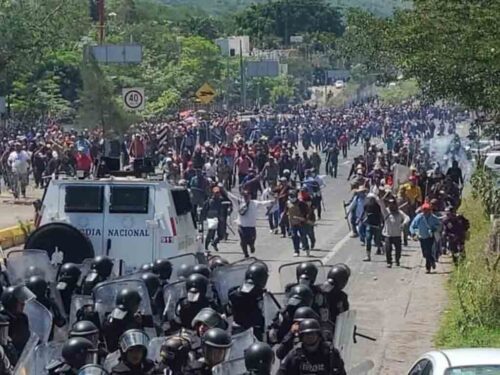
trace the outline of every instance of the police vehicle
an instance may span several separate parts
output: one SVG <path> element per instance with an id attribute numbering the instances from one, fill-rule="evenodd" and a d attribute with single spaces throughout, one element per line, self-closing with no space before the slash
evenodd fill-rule
<path id="1" fill-rule="evenodd" d="M 35 207 L 37 212 L 35 224 L 37 228 L 28 238 L 25 244 L 26 249 L 45 249 L 51 257 L 54 252 L 63 256 L 62 262 L 82 263 L 83 260 L 99 255 L 104 255 L 124 261 L 128 271 L 132 271 L 141 265 L 162 258 L 201 251 L 202 247 L 191 214 L 191 203 L 189 191 L 184 188 L 171 186 L 167 181 L 132 177 L 115 177 L 111 176 L 103 179 L 89 180 L 67 179 L 51 179 L 42 199 Z"/>

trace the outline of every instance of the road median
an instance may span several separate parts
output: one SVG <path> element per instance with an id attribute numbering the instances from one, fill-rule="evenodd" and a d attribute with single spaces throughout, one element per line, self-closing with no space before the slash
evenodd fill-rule
<path id="1" fill-rule="evenodd" d="M 0 247 L 4 250 L 16 246 L 23 244 L 29 234 L 34 228 L 33 222 L 20 222 L 18 225 L 0 229 Z"/>

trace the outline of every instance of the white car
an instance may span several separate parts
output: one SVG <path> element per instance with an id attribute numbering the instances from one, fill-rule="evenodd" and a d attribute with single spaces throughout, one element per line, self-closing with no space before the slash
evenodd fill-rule
<path id="1" fill-rule="evenodd" d="M 335 88 L 340 89 L 344 88 L 345 84 L 343 80 L 336 80 L 334 84 Z"/>
<path id="2" fill-rule="evenodd" d="M 500 151 L 495 151 L 487 154 L 484 164 L 485 166 L 491 170 L 496 173 L 500 173 Z"/>
<path id="3" fill-rule="evenodd" d="M 429 352 L 423 355 L 412 367 L 407 375 L 500 375 L 500 349 L 486 348 L 468 348 L 466 349 L 448 349 Z"/>
<path id="4" fill-rule="evenodd" d="M 469 153 L 476 158 L 477 158 L 479 154 L 484 155 L 490 151 L 492 149 L 493 145 L 493 141 L 487 140 L 480 140 L 478 141 L 473 141 L 466 145 L 465 147 L 465 151 Z"/>

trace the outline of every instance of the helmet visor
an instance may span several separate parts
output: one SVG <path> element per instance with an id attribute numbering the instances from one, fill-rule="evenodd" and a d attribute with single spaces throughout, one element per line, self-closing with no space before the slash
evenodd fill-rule
<path id="1" fill-rule="evenodd" d="M 108 375 L 108 374 L 104 369 L 97 365 L 87 365 L 80 369 L 80 372 L 79 370 L 78 375 Z"/>
<path id="2" fill-rule="evenodd" d="M 124 354 L 129 348 L 140 346 L 147 350 L 149 343 L 149 339 L 148 335 L 144 332 L 139 330 L 130 330 L 125 332 L 120 339 L 120 348 Z"/>
<path id="3" fill-rule="evenodd" d="M 230 347 L 226 348 L 217 347 L 213 347 L 208 345 L 204 345 L 204 350 L 203 350 L 206 363 L 211 366 L 214 366 L 221 363 L 226 361 L 229 357 L 230 349 Z"/>

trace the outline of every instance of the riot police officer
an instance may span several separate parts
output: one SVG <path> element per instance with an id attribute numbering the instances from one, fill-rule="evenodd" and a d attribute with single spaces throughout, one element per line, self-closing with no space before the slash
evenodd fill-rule
<path id="1" fill-rule="evenodd" d="M 196 273 L 200 274 L 204 276 L 208 279 L 210 279 L 211 273 L 210 269 L 207 265 L 203 264 L 197 264 L 192 267 L 192 273 Z"/>
<path id="2" fill-rule="evenodd" d="M 198 314 L 195 317 L 192 322 L 192 329 L 196 332 L 198 336 L 202 337 L 207 330 L 211 328 L 219 328 L 227 331 L 228 326 L 228 322 L 216 311 L 209 307 L 207 307 L 200 310 Z"/>
<path id="3" fill-rule="evenodd" d="M 209 269 L 210 269 L 212 273 L 216 268 L 225 266 L 229 264 L 229 262 L 225 259 L 219 256 L 213 256 L 209 258 L 208 263 Z"/>
<path id="4" fill-rule="evenodd" d="M 141 278 L 144 282 L 147 288 L 148 292 L 151 302 L 152 311 L 154 315 L 161 315 L 165 308 L 165 304 L 164 300 L 161 286 L 161 282 L 159 276 L 151 272 L 146 272 L 141 275 Z"/>
<path id="5" fill-rule="evenodd" d="M 92 262 L 91 269 L 84 279 L 82 287 L 82 294 L 86 295 L 90 295 L 93 289 L 98 283 L 106 281 L 110 277 L 113 267 L 113 261 L 109 257 L 105 256 L 96 256 Z"/>
<path id="6" fill-rule="evenodd" d="M 296 271 L 297 283 L 306 285 L 310 288 L 314 295 L 312 307 L 320 316 L 321 321 L 327 321 L 329 318 L 328 305 L 325 297 L 323 293 L 321 288 L 315 284 L 317 278 L 318 272 L 318 268 L 315 263 L 309 262 L 303 262 L 297 266 Z M 285 288 L 285 292 L 290 288 L 293 284 Z"/>
<path id="7" fill-rule="evenodd" d="M 154 273 L 159 276 L 161 285 L 162 287 L 168 283 L 171 277 L 173 268 L 171 263 L 168 259 L 162 258 L 161 259 L 157 259 L 154 263 L 153 268 L 153 273 Z"/>
<path id="8" fill-rule="evenodd" d="M 108 375 L 108 372 L 101 366 L 94 364 L 89 364 L 84 366 L 79 370 L 78 375 Z"/>
<path id="9" fill-rule="evenodd" d="M 287 332 L 277 349 L 276 352 L 277 357 L 281 360 L 289 353 L 298 342 L 298 331 L 299 325 L 302 320 L 309 319 L 314 319 L 319 320 L 319 315 L 310 307 L 305 306 L 303 307 L 299 307 L 295 312 L 293 318 L 293 323 L 288 334 Z"/>
<path id="10" fill-rule="evenodd" d="M 261 262 L 255 262 L 248 267 L 245 273 L 245 281 L 240 287 L 234 288 L 228 292 L 229 301 L 228 312 L 232 313 L 234 322 L 233 333 L 246 330 L 253 327 L 255 336 L 262 341 L 265 327 L 265 320 L 263 314 L 263 296 L 269 275 L 267 266 Z"/>
<path id="11" fill-rule="evenodd" d="M 43 305 L 52 313 L 53 317 L 53 325 L 60 327 L 64 326 L 66 324 L 66 320 L 63 316 L 61 312 L 59 307 L 49 294 L 48 284 L 45 279 L 41 276 L 31 276 L 26 283 L 26 286 L 33 292 L 36 297 L 37 301 Z M 52 329 L 50 339 L 52 339 L 53 335 L 53 326 Z"/>
<path id="12" fill-rule="evenodd" d="M 336 264 L 329 270 L 326 281 L 321 287 L 324 293 L 329 309 L 330 321 L 334 323 L 339 315 L 349 309 L 348 295 L 343 290 L 347 283 L 350 275 L 350 270 L 348 266 L 344 264 Z"/>
<path id="13" fill-rule="evenodd" d="M 11 286 L 5 289 L 4 290 L 1 297 L 2 308 L 0 312 L 2 319 L 9 322 L 8 336 L 12 339 L 12 343 L 18 355 L 21 353 L 30 336 L 30 329 L 27 315 L 23 313 L 25 304 L 27 302 L 35 297 L 31 291 L 23 285 L 19 285 L 15 286 Z"/>
<path id="14" fill-rule="evenodd" d="M 225 331 L 219 328 L 212 328 L 205 332 L 202 338 L 202 342 L 203 358 L 195 362 L 192 362 L 186 373 L 193 375 L 211 375 L 213 367 L 225 361 L 226 359 L 232 344 L 231 336 Z"/>
<path id="15" fill-rule="evenodd" d="M 154 264 L 151 262 L 147 262 L 142 264 L 139 270 L 140 273 L 147 272 L 153 272 L 153 270 Z"/>
<path id="16" fill-rule="evenodd" d="M 77 265 L 73 263 L 64 263 L 61 267 L 58 277 L 58 281 L 57 288 L 61 296 L 63 303 L 64 309 L 67 315 L 71 314 L 70 313 L 71 299 L 73 294 L 79 294 L 79 288 L 78 284 L 81 274 L 81 272 Z"/>
<path id="17" fill-rule="evenodd" d="M 84 365 L 95 363 L 96 359 L 96 351 L 94 345 L 88 340 L 82 337 L 76 337 L 68 340 L 62 347 L 62 361 L 57 360 L 50 363 L 46 368 L 49 375 L 63 374 L 64 375 L 73 375 L 79 371 Z"/>
<path id="18" fill-rule="evenodd" d="M 158 375 L 163 375 L 167 374 L 172 375 L 182 375 L 186 373 L 186 368 L 190 360 L 190 356 L 191 346 L 189 340 L 183 336 L 171 336 L 165 340 L 160 349 L 160 360 L 155 369 L 154 373 Z"/>
<path id="19" fill-rule="evenodd" d="M 139 311 L 140 304 L 142 299 L 137 290 L 125 288 L 120 291 L 116 298 L 116 306 L 107 317 L 103 324 L 103 334 L 109 351 L 112 352 L 118 349 L 118 341 L 120 336 L 128 330 L 133 329 L 141 329 L 146 326 L 152 326 L 152 321 L 151 317 L 142 315 Z"/>
<path id="20" fill-rule="evenodd" d="M 276 375 L 303 375 L 307 374 L 328 375 L 346 375 L 343 361 L 338 351 L 323 340 L 322 336 L 320 323 L 315 319 L 306 319 L 300 322 L 298 330 L 301 345 L 294 348 L 285 358 L 281 364 L 279 369 Z"/>
<path id="21" fill-rule="evenodd" d="M 181 264 L 178 270 L 177 271 L 177 276 L 178 280 L 187 280 L 187 279 L 192 273 L 193 266 L 191 265 L 185 264 Z"/>
<path id="22" fill-rule="evenodd" d="M 147 358 L 148 347 L 149 343 L 149 338 L 144 331 L 137 329 L 133 329 L 125 332 L 119 339 L 119 344 L 121 356 L 120 361 L 117 365 L 112 368 L 111 375 L 144 375 L 153 374 L 154 368 L 155 367 L 154 362 Z"/>
<path id="23" fill-rule="evenodd" d="M 206 296 L 209 281 L 206 277 L 198 273 L 194 273 L 186 280 L 186 287 L 187 297 L 179 300 L 176 307 L 176 316 L 174 321 L 171 321 L 171 328 L 173 329 L 177 328 L 176 324 L 183 328 L 190 328 L 194 318 L 198 314 L 201 309 L 208 307 L 217 308 Z"/>
<path id="24" fill-rule="evenodd" d="M 261 342 L 256 342 L 245 350 L 244 353 L 245 366 L 247 371 L 246 375 L 271 375 L 272 367 L 274 363 L 275 359 L 275 355 L 272 349 L 268 344 Z"/>
<path id="25" fill-rule="evenodd" d="M 104 344 L 100 339 L 100 334 L 99 330 L 93 322 L 84 320 L 74 323 L 69 333 L 69 338 L 78 337 L 82 337 L 87 339 L 92 342 L 95 348 L 97 348 L 97 352 L 99 363 L 102 363 L 108 354 Z"/>
<path id="26" fill-rule="evenodd" d="M 285 336 L 290 330 L 293 323 L 293 318 L 296 311 L 299 307 L 307 306 L 311 307 L 314 297 L 310 288 L 306 285 L 302 284 L 297 285 L 292 287 L 288 294 L 289 297 L 286 305 L 282 310 L 278 312 L 270 327 L 269 332 L 268 342 L 273 344 L 281 342 Z"/>

